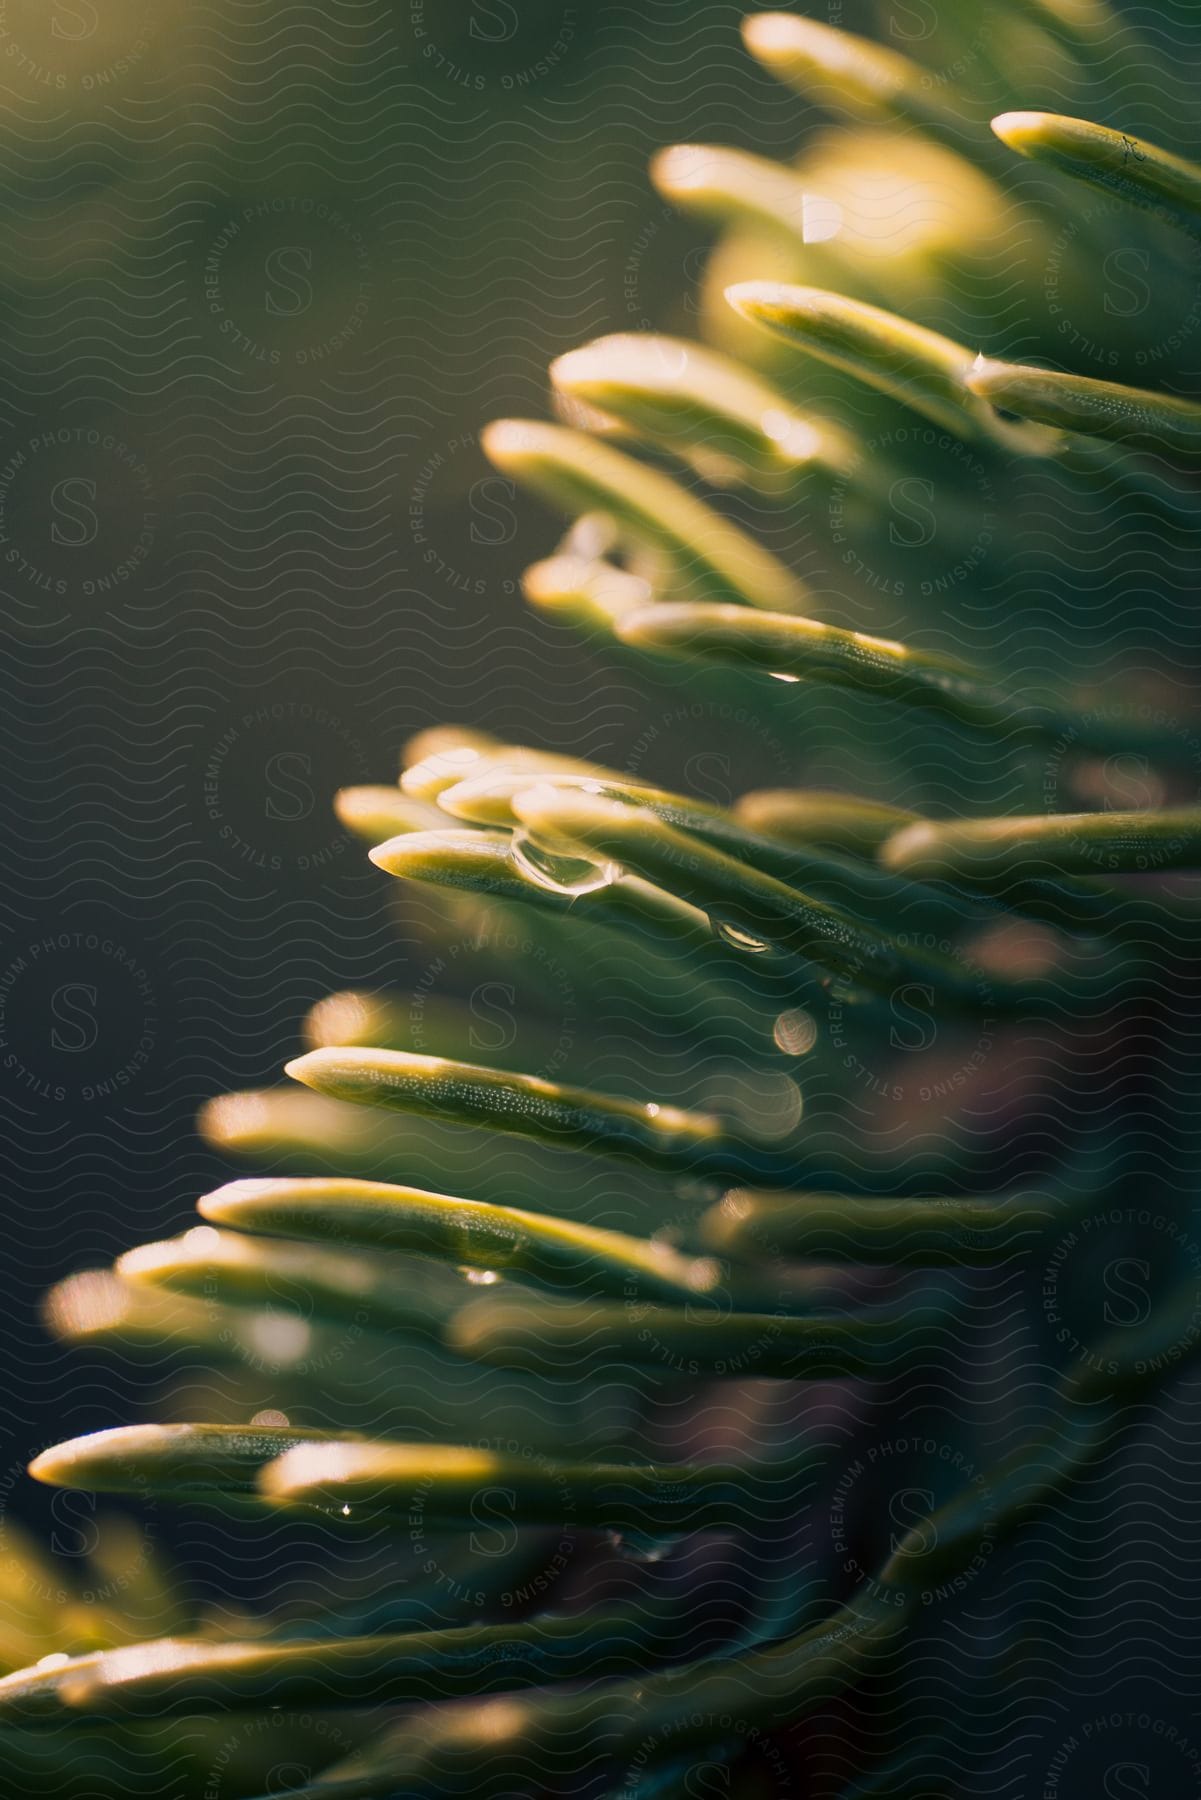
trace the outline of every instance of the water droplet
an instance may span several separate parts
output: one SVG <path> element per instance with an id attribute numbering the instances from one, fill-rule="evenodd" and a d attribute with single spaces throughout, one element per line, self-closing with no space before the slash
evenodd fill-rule
<path id="1" fill-rule="evenodd" d="M 811 1014 L 802 1008 L 794 1008 L 781 1013 L 776 1020 L 773 1030 L 773 1040 L 778 1048 L 787 1055 L 798 1056 L 806 1054 L 814 1048 L 818 1037 L 818 1028 Z"/>
<path id="2" fill-rule="evenodd" d="M 548 849 L 536 840 L 528 830 L 521 830 L 514 834 L 512 845 L 513 859 L 525 877 L 538 886 L 549 891 L 573 897 L 595 891 L 611 884 L 620 873 L 616 864 Z"/>
<path id="3" fill-rule="evenodd" d="M 721 1263 L 713 1258 L 695 1258 L 689 1263 L 686 1277 L 690 1287 L 699 1295 L 709 1293 L 719 1282 L 723 1272 Z"/>
<path id="4" fill-rule="evenodd" d="M 721 1111 L 733 1117 L 760 1142 L 771 1143 L 787 1137 L 801 1120 L 804 1104 L 802 1091 L 791 1076 L 764 1072 L 753 1078 L 733 1072 L 727 1073 L 714 1085 L 712 1103 Z"/>
<path id="5" fill-rule="evenodd" d="M 495 1284 L 501 1279 L 497 1271 L 466 1267 L 463 1272 L 468 1283 L 475 1285 L 487 1286 Z"/>
<path id="6" fill-rule="evenodd" d="M 817 243 L 830 241 L 839 234 L 843 223 L 843 209 L 836 200 L 819 194 L 805 193 L 803 197 L 802 213 L 803 219 L 803 242 L 808 243 Z"/>

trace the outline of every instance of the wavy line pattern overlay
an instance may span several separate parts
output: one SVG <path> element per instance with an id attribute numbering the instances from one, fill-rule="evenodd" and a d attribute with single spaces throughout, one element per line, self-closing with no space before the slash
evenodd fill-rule
<path id="1" fill-rule="evenodd" d="M 1196 8 L 1070 0 L 814 0 L 811 10 L 689 0 L 0 0 L 0 213 L 7 235 L 0 394 L 0 602 L 8 874 L 0 924 L 0 1106 L 10 1219 L 0 1473 L 0 1793 L 84 1800 L 431 1800 L 448 1797 L 986 1800 L 1201 1796 L 1199 1597 L 1201 690 L 1201 181 Z"/>

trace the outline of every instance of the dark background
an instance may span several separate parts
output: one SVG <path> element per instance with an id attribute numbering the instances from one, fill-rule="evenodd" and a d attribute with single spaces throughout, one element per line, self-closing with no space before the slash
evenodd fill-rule
<path id="1" fill-rule="evenodd" d="M 331 816 L 339 785 L 395 778 L 399 745 L 423 724 L 457 718 L 676 781 L 699 752 L 693 779 L 720 800 L 748 781 L 781 784 L 797 772 L 768 695 L 746 731 L 718 735 L 679 679 L 617 666 L 526 609 L 516 588 L 522 566 L 553 543 L 558 523 L 488 470 L 475 435 L 491 416 L 544 413 L 548 358 L 605 328 L 694 324 L 706 234 L 658 201 L 645 177 L 647 156 L 662 143 L 704 135 L 781 152 L 797 141 L 798 103 L 759 73 L 739 44 L 740 4 L 607 6 L 367 3 L 210 5 L 113 0 L 105 9 L 6 5 L 0 59 L 7 122 L 0 138 L 5 236 L 0 542 L 7 873 L 0 966 L 0 1062 L 8 1265 L 3 1333 L 6 1492 L 15 1512 L 41 1514 L 44 1497 L 19 1472 L 47 1441 L 154 1412 L 145 1369 L 47 1341 L 38 1314 L 48 1284 L 192 1222 L 195 1197 L 229 1172 L 192 1131 L 207 1096 L 276 1080 L 307 1008 L 331 988 L 401 981 L 411 938 L 390 889 Z"/>
<path id="2" fill-rule="evenodd" d="M 708 234 L 656 198 L 645 172 L 659 145 L 702 136 L 780 154 L 801 136 L 803 106 L 755 69 L 737 36 L 743 5 L 521 6 L 470 5 L 141 7 L 121 0 L 101 20 L 9 6 L 4 210 L 9 244 L 0 523 L 11 841 L 0 998 L 0 1098 L 5 1110 L 10 1206 L 14 1464 L 42 1441 L 124 1416 L 72 1356 L 45 1349 L 31 1324 L 47 1282 L 180 1226 L 219 1171 L 190 1130 L 206 1096 L 275 1079 L 308 1007 L 330 988 L 395 980 L 406 956 L 389 890 L 330 813 L 337 786 L 394 777 L 400 743 L 423 724 L 456 718 L 676 780 L 699 753 L 691 779 L 715 799 L 798 774 L 798 740 L 772 692 L 742 731 L 689 715 L 696 683 L 618 663 L 525 609 L 516 587 L 523 565 L 554 543 L 558 522 L 488 469 L 476 442 L 482 421 L 544 412 L 549 357 L 603 330 L 656 324 L 694 330 Z"/>

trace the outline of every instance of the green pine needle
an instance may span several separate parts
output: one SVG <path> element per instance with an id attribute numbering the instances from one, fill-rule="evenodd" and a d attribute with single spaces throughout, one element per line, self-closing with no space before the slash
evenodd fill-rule
<path id="1" fill-rule="evenodd" d="M 532 421 L 508 420 L 490 425 L 482 438 L 485 451 L 499 470 L 529 485 L 573 518 L 598 510 L 609 512 L 629 542 L 663 552 L 685 588 L 767 609 L 799 610 L 808 599 L 804 585 L 769 552 L 665 474 L 645 467 L 612 446 L 566 428 Z"/>
<path id="2" fill-rule="evenodd" d="M 1201 405 L 1184 399 L 1083 376 L 979 359 L 964 377 L 972 392 L 992 405 L 1046 426 L 1165 455 L 1195 457 L 1201 453 Z"/>
<path id="3" fill-rule="evenodd" d="M 1195 235 L 1201 235 L 1201 166 L 1126 132 L 1085 120 L 1046 112 L 1016 111 L 1002 114 L 992 121 L 992 130 L 1010 149 L 1161 215 Z"/>
<path id="4" fill-rule="evenodd" d="M 236 1181 L 199 1200 L 201 1216 L 240 1231 L 277 1233 L 289 1237 L 385 1247 L 487 1271 L 502 1270 L 587 1293 L 673 1298 L 703 1295 L 719 1284 L 722 1269 L 713 1259 L 682 1254 L 668 1244 L 507 1207 L 391 1185 L 353 1180 L 278 1178 Z M 399 1309 L 433 1306 L 418 1285 L 428 1279 L 418 1263 L 410 1270 L 395 1299 Z M 320 1253 L 305 1251 L 312 1256 L 318 1281 L 323 1264 Z M 364 1282 L 363 1299 L 374 1299 L 370 1280 Z M 468 1287 L 455 1296 L 460 1303 L 471 1291 Z M 264 1256 L 263 1247 L 253 1246 L 252 1255 Z M 391 1279 L 385 1270 L 377 1285 Z"/>
<path id="5" fill-rule="evenodd" d="M 1074 876 L 1086 874 L 1125 875 L 1201 868 L 1201 808 L 1189 807 L 1121 812 L 1054 814 L 909 825 L 886 842 L 880 856 L 887 867 L 916 879 L 953 881 L 1002 893 L 1009 878 Z"/>
<path id="6" fill-rule="evenodd" d="M 285 1065 L 288 1075 L 331 1098 L 422 1115 L 456 1124 L 479 1125 L 532 1138 L 560 1148 L 583 1148 L 668 1168 L 689 1168 L 721 1154 L 723 1130 L 716 1118 L 657 1103 L 616 1098 L 534 1077 L 409 1052 L 333 1048 L 313 1051 Z"/>

